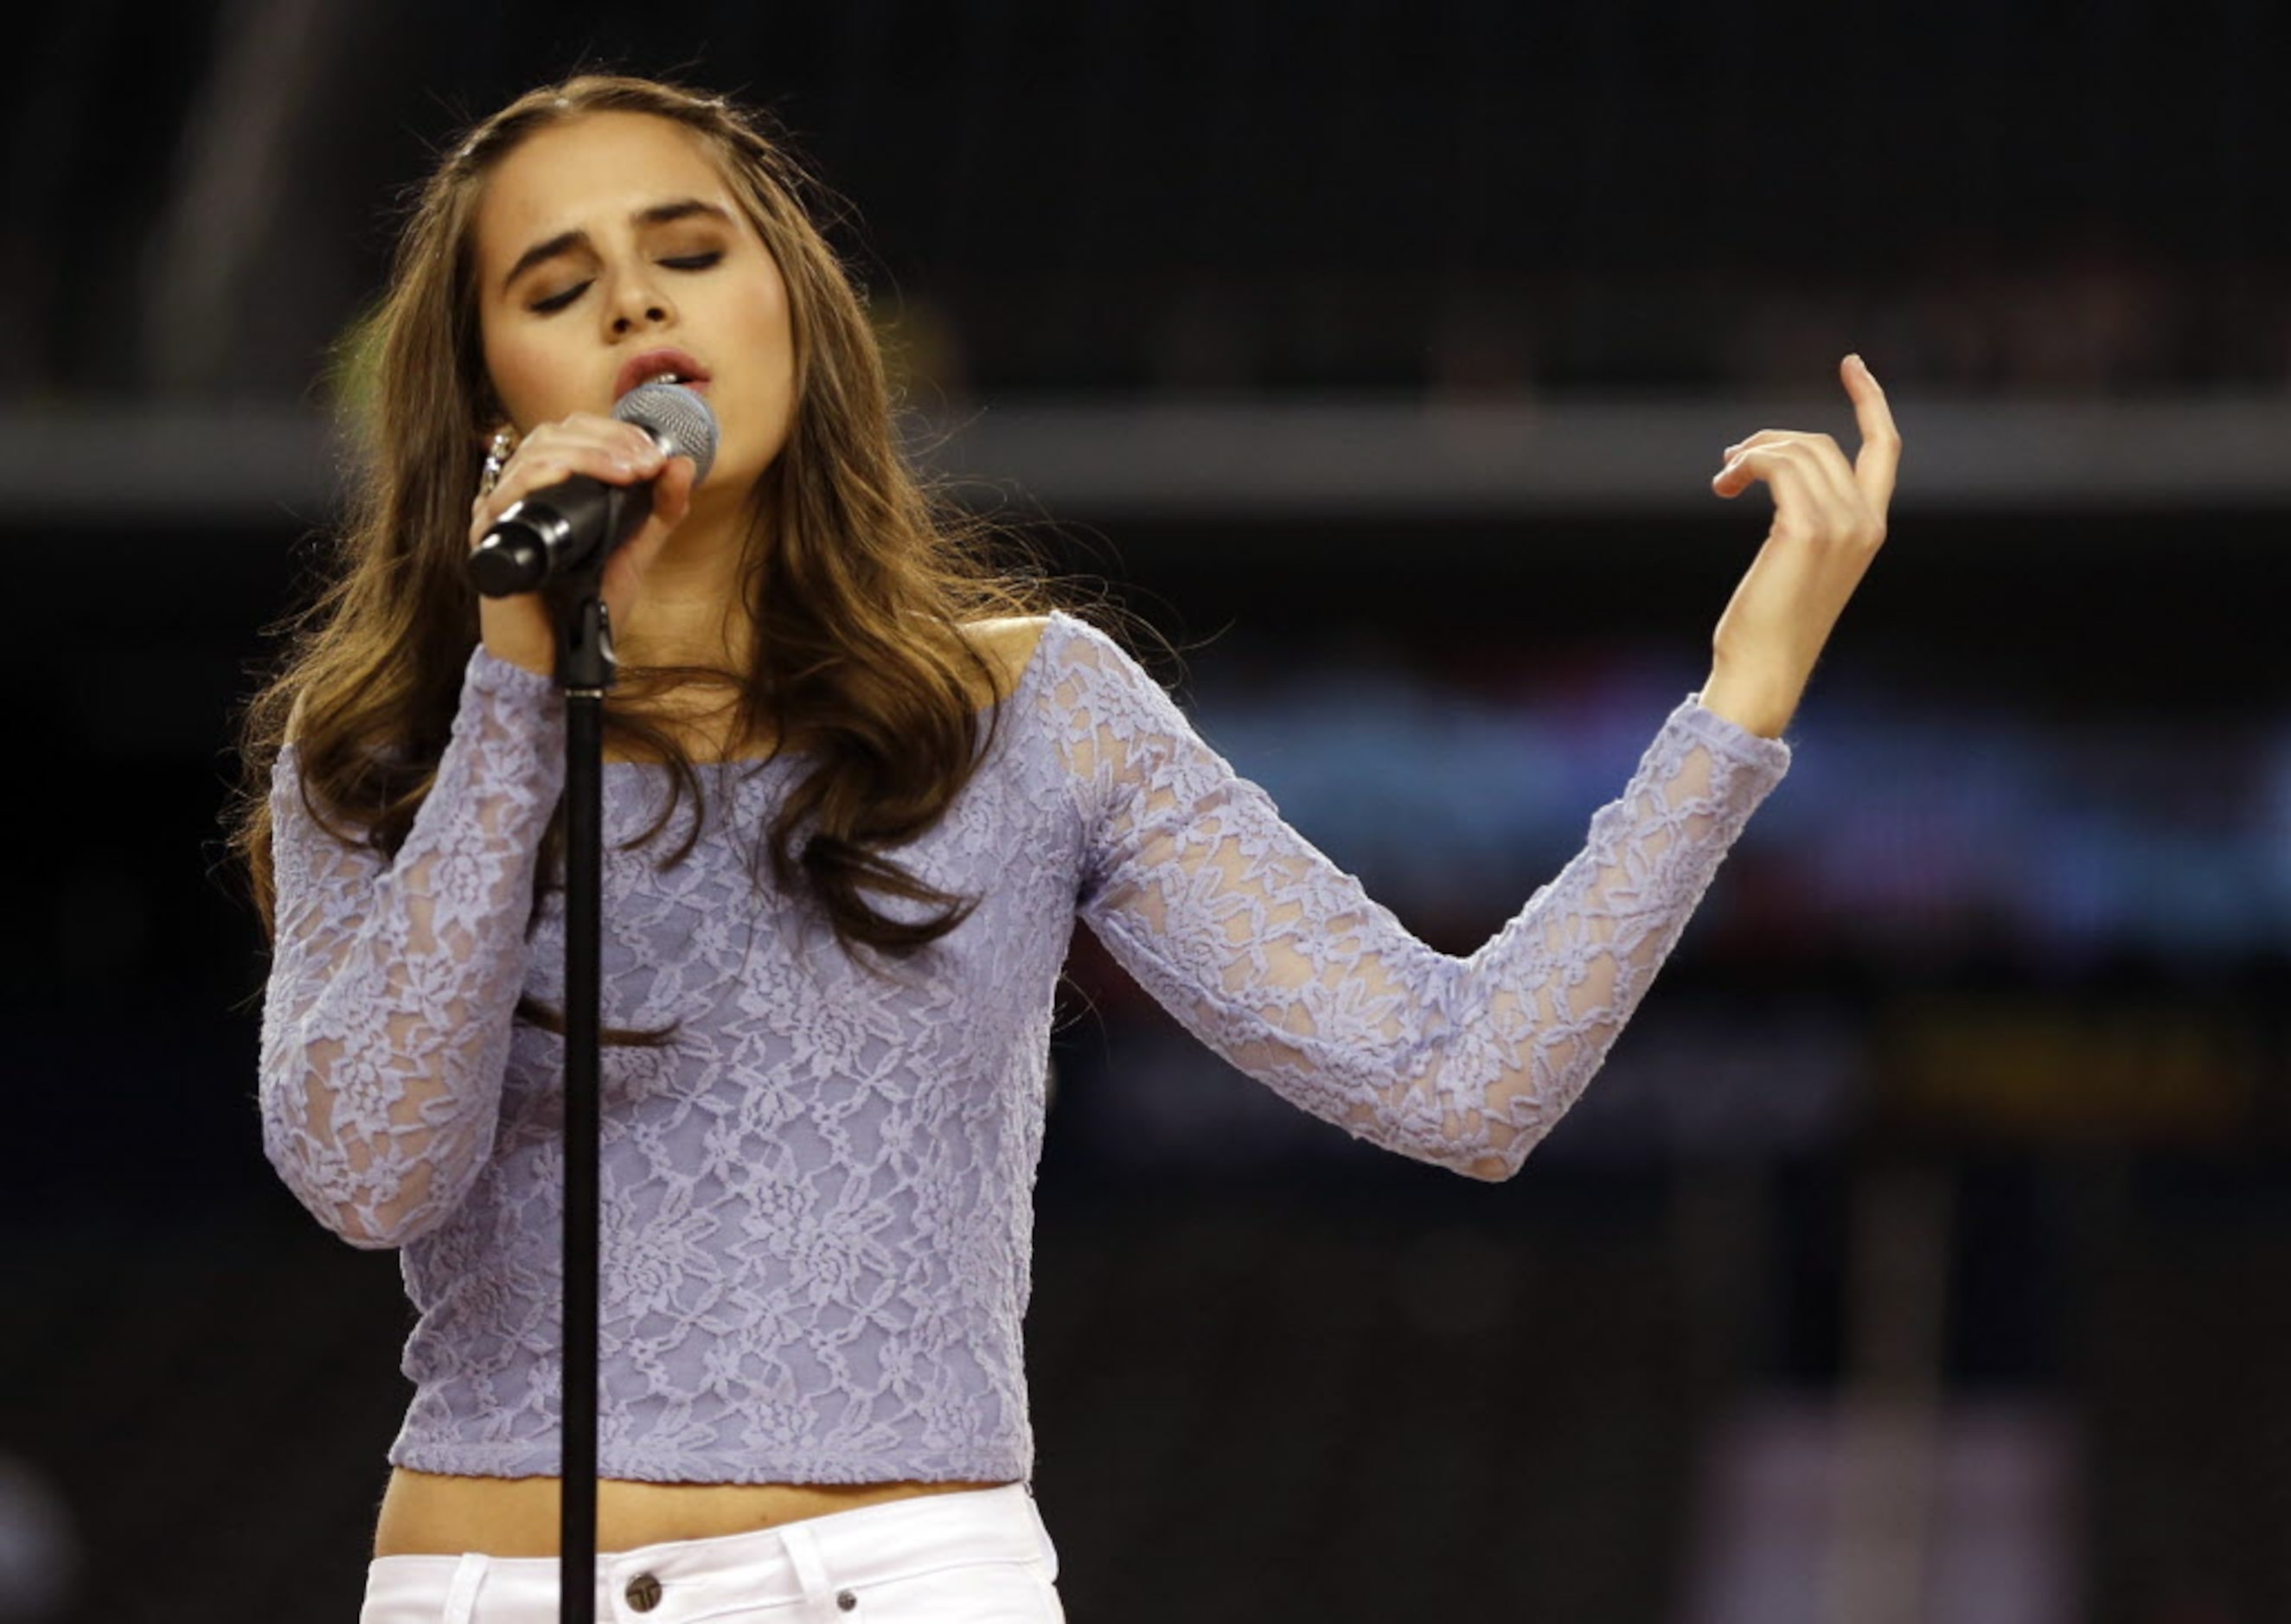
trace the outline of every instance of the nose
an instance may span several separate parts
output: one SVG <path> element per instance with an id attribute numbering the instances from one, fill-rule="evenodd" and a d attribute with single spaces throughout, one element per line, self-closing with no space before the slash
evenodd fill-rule
<path id="1" fill-rule="evenodd" d="M 613 297 L 607 307 L 612 334 L 618 338 L 640 327 L 663 325 L 671 320 L 674 313 L 672 303 L 648 278 L 639 276 L 616 278 Z"/>
<path id="2" fill-rule="evenodd" d="M 664 303 L 647 302 L 639 314 L 625 310 L 615 314 L 612 324 L 615 336 L 624 334 L 641 326 L 655 326 L 667 322 L 669 313 Z"/>

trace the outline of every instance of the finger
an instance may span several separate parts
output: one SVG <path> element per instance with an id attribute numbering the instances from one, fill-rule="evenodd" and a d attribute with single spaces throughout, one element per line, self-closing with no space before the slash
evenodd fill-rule
<path id="1" fill-rule="evenodd" d="M 473 501 L 470 545 L 475 548 L 500 518 L 524 498 L 579 475 L 609 484 L 626 485 L 659 475 L 666 460 L 653 438 L 639 426 L 593 414 L 575 414 L 559 421 L 538 425 L 525 436 L 502 469 L 491 492 L 480 492 Z"/>
<path id="2" fill-rule="evenodd" d="M 1843 528 L 1847 509 L 1821 470 L 1814 456 L 1804 444 L 1792 441 L 1750 449 L 1731 462 L 1713 486 L 1722 497 L 1739 494 L 1755 482 L 1767 484 L 1774 501 L 1777 529 L 1814 535 L 1829 534 Z M 1851 502 L 1853 509 L 1861 506 L 1858 497 Z"/>
<path id="3" fill-rule="evenodd" d="M 1855 478 L 1853 468 L 1837 442 L 1827 434 L 1807 434 L 1797 439 L 1803 465 L 1824 492 L 1828 502 L 1842 513 L 1854 513 L 1869 506 Z"/>
<path id="4" fill-rule="evenodd" d="M 1831 436 L 1817 431 L 1767 429 L 1759 430 L 1726 447 L 1724 454 L 1728 459 L 1743 451 L 1765 446 L 1803 443 L 1810 446 L 1837 447 L 1837 443 Z"/>
<path id="5" fill-rule="evenodd" d="M 646 471 L 656 471 L 660 459 L 657 445 L 645 430 L 636 425 L 590 414 L 580 414 L 558 422 L 540 425 L 526 435 L 505 465 L 503 473 L 551 458 L 579 454 L 584 449 L 599 451 L 618 457 Z"/>
<path id="6" fill-rule="evenodd" d="M 657 446 L 639 430 L 631 430 L 633 439 L 618 432 L 554 436 L 528 448 L 524 446 L 504 469 L 492 492 L 482 499 L 486 510 L 497 516 L 530 494 L 582 475 L 607 484 L 629 485 L 656 475 L 663 460 Z"/>
<path id="7" fill-rule="evenodd" d="M 1756 475 L 1749 470 L 1746 460 L 1751 453 L 1767 449 L 1784 444 L 1793 436 L 1790 430 L 1761 430 L 1726 447 L 1723 454 L 1721 471 L 1713 479 L 1713 490 L 1724 498 L 1731 499 L 1739 495 L 1756 481 Z"/>
<path id="8" fill-rule="evenodd" d="M 567 453 L 576 456 L 591 450 L 602 453 L 618 465 L 626 465 L 635 478 L 649 478 L 657 473 L 663 460 L 659 446 L 647 431 L 634 424 L 583 414 L 535 437 L 535 454 L 543 456 Z"/>
<path id="9" fill-rule="evenodd" d="M 1754 432 L 1725 448 L 1724 456 L 1729 459 L 1742 451 L 1763 446 L 1779 443 L 1796 437 L 1798 431 L 1767 429 Z"/>
<path id="10" fill-rule="evenodd" d="M 688 455 L 668 458 L 653 487 L 651 506 L 645 522 L 632 539 L 615 554 L 615 562 L 627 558 L 639 568 L 663 545 L 668 536 L 689 514 L 695 464 Z"/>
<path id="11" fill-rule="evenodd" d="M 1854 478 L 1862 493 L 1882 515 L 1889 505 L 1894 489 L 1901 443 L 1884 390 L 1859 354 L 1848 356 L 1841 365 L 1841 378 L 1854 407 L 1863 445 L 1853 464 Z"/>
<path id="12" fill-rule="evenodd" d="M 1828 434 L 1815 431 L 1765 430 L 1756 432 L 1725 449 L 1724 456 L 1729 460 L 1744 451 L 1789 446 L 1801 447 L 1835 463 L 1850 477 L 1851 468 L 1837 441 Z"/>
<path id="13" fill-rule="evenodd" d="M 652 508 L 644 524 L 631 540 L 610 554 L 603 579 L 603 589 L 615 615 L 623 616 L 645 575 L 671 534 L 689 513 L 695 466 L 689 455 L 668 458 L 654 485 Z"/>
<path id="14" fill-rule="evenodd" d="M 1730 498 L 1740 494 L 1756 483 L 1772 481 L 1774 476 L 1793 470 L 1803 437 L 1793 432 L 1767 430 L 1760 433 L 1728 450 L 1727 461 L 1712 484 L 1718 494 Z"/>
<path id="15" fill-rule="evenodd" d="M 653 510 L 644 522 L 644 530 L 639 535 L 641 556 L 647 559 L 692 510 L 692 457 L 671 456 L 653 482 Z"/>
<path id="16" fill-rule="evenodd" d="M 649 434 L 637 424 L 610 416 L 593 413 L 581 412 L 538 426 L 527 436 L 527 442 L 562 436 L 601 441 L 649 439 Z"/>
<path id="17" fill-rule="evenodd" d="M 1885 515 L 1863 492 L 1841 447 L 1827 434 L 1768 430 L 1754 436 L 1740 447 L 1730 449 L 1730 462 L 1713 485 L 1718 494 L 1729 498 L 1756 481 L 1756 470 L 1740 461 L 1755 452 L 1779 459 L 1805 476 L 1805 494 L 1795 507 L 1785 504 L 1781 486 L 1775 486 L 1778 527 L 1875 545 L 1884 541 Z"/>
<path id="18" fill-rule="evenodd" d="M 655 485 L 653 516 L 664 527 L 671 527 L 682 521 L 689 510 L 695 480 L 696 464 L 691 456 L 681 454 L 666 459 Z"/>

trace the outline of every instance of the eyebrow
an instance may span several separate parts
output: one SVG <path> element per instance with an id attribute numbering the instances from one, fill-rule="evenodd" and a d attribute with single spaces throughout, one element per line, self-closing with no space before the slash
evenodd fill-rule
<path id="1" fill-rule="evenodd" d="M 654 205 L 634 213 L 631 220 L 639 229 L 656 227 L 695 217 L 711 218 L 728 226 L 733 221 L 722 207 L 687 197 Z M 563 232 L 528 247 L 513 264 L 500 284 L 504 292 L 529 269 L 544 261 L 591 245 L 588 233 L 578 229 Z"/>

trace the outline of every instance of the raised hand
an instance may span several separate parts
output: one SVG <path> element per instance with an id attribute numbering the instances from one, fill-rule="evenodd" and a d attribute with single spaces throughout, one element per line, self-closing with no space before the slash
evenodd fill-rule
<path id="1" fill-rule="evenodd" d="M 1900 438 L 1880 385 L 1857 355 L 1841 363 L 1841 378 L 1856 411 L 1862 446 L 1851 464 L 1835 440 L 1826 434 L 1764 430 L 1728 448 L 1724 465 L 1712 482 L 1717 495 L 1731 499 L 1763 482 L 1773 494 L 1775 513 L 1767 538 L 1729 604 L 1715 632 L 1713 671 L 1700 695 L 1704 707 L 1761 736 L 1779 736 L 1789 721 L 1837 618 L 1883 543 L 1900 455 Z"/>
<path id="2" fill-rule="evenodd" d="M 655 478 L 652 512 L 640 530 L 610 556 L 603 574 L 602 592 L 613 624 L 624 627 L 644 571 L 689 509 L 695 465 L 690 457 L 663 458 L 658 446 L 643 429 L 612 418 L 584 413 L 536 427 L 520 441 L 493 490 L 474 501 L 469 540 L 473 550 L 497 519 L 521 497 L 578 474 L 620 486 Z M 480 600 L 482 637 L 489 653 L 545 675 L 554 673 L 556 638 L 552 616 L 538 592 Z"/>

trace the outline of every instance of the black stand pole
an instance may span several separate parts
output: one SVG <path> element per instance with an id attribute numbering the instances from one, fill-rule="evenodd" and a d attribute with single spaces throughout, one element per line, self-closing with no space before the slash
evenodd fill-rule
<path id="1" fill-rule="evenodd" d="M 591 570 L 551 594 L 559 628 L 558 679 L 567 703 L 564 1147 L 560 1572 L 560 1624 L 594 1624 L 596 1600 L 599 1253 L 599 1094 L 600 1041 L 601 804 L 603 702 L 615 673 L 609 625 L 599 588 L 599 572 Z"/>

